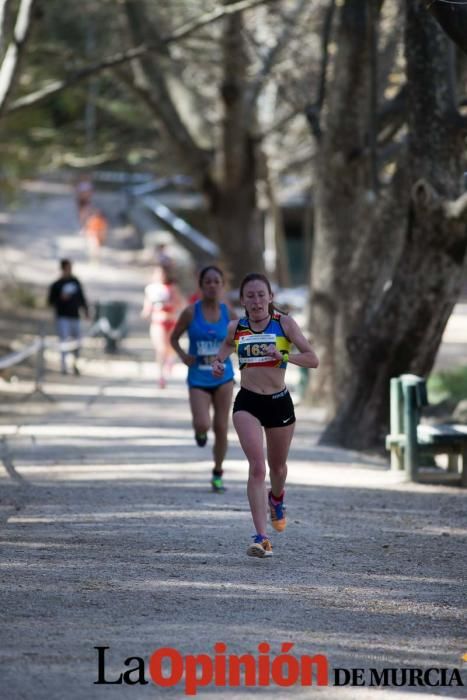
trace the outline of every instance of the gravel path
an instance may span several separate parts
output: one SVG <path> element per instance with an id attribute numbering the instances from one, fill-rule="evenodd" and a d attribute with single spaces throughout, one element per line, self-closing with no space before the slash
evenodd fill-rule
<path id="1" fill-rule="evenodd" d="M 183 367 L 178 366 L 166 391 L 155 388 L 146 331 L 136 317 L 145 272 L 120 259 L 121 279 L 132 305 L 131 335 L 117 359 L 105 358 L 93 342 L 87 345 L 82 377 L 63 377 L 50 370 L 44 389 L 55 401 L 34 397 L 22 400 L 32 386 L 24 381 L 2 385 L 0 496 L 1 543 L 0 576 L 1 600 L 0 657 L 2 662 L 1 695 L 9 700 L 98 700 L 104 698 L 185 698 L 183 681 L 165 690 L 153 684 L 94 685 L 98 675 L 96 646 L 106 647 L 106 679 L 114 680 L 138 662 L 123 663 L 129 657 L 142 657 L 149 682 L 149 657 L 160 647 L 173 647 L 183 655 L 214 654 L 214 643 L 223 641 L 231 655 L 253 654 L 256 659 L 260 642 L 269 643 L 271 660 L 281 652 L 281 643 L 293 643 L 292 656 L 325 654 L 333 683 L 333 668 L 363 668 L 368 682 L 370 668 L 460 668 L 467 648 L 465 629 L 466 518 L 465 495 L 460 489 L 403 484 L 389 469 L 386 459 L 318 446 L 319 413 L 299 405 L 297 431 L 290 457 L 288 489 L 289 524 L 286 533 L 273 536 L 274 558 L 255 561 L 244 556 L 252 529 L 245 493 L 246 466 L 233 432 L 226 467 L 228 490 L 222 497 L 209 491 L 210 447 L 196 448 L 190 426 Z M 423 698 L 467 696 L 463 687 L 304 687 L 299 683 L 289 688 L 199 688 L 197 698 L 278 697 L 307 698 L 406 698 L 419 691 Z M 98 275 L 82 266 L 90 294 L 103 289 L 112 269 L 104 266 Z M 38 276 L 54 271 L 52 263 L 33 260 Z M 65 232 L 61 246 L 71 248 L 74 234 Z M 17 256 L 26 267 L 27 238 Z M 62 205 L 72 221 L 71 206 L 64 195 Z M 49 357 L 49 367 L 57 367 L 56 358 Z"/>

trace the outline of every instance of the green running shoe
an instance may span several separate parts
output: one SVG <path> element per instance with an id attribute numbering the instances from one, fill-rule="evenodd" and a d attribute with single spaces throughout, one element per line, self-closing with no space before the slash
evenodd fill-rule
<path id="1" fill-rule="evenodd" d="M 224 485 L 223 482 L 222 476 L 213 475 L 211 481 L 211 483 L 212 491 L 216 493 L 222 493 L 226 490 Z"/>
<path id="2" fill-rule="evenodd" d="M 195 440 L 197 444 L 199 447 L 203 447 L 206 445 L 208 437 L 206 432 L 195 433 Z"/>

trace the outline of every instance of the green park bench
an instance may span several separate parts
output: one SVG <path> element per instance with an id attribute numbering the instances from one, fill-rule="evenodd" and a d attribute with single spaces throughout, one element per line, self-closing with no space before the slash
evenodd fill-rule
<path id="1" fill-rule="evenodd" d="M 386 448 L 391 454 L 391 469 L 404 470 L 409 481 L 431 483 L 450 483 L 467 488 L 467 425 L 450 424 L 430 425 L 420 422 L 423 407 L 429 405 L 425 379 L 411 374 L 405 374 L 390 380 L 390 434 L 386 436 Z M 430 467 L 423 468 L 423 458 L 432 458 L 440 453 L 448 456 L 447 470 Z"/>
<path id="2" fill-rule="evenodd" d="M 104 302 L 106 303 L 98 302 L 95 305 L 95 312 L 94 325 L 96 329 L 96 334 L 102 336 L 105 340 L 105 352 L 110 353 L 116 353 L 118 344 L 127 334 L 127 314 L 128 306 L 125 302 L 117 301 Z"/>

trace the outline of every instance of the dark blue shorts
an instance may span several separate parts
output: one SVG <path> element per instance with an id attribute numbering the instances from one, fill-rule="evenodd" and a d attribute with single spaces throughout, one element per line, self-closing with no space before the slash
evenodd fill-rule
<path id="1" fill-rule="evenodd" d="M 211 395 L 215 394 L 218 389 L 222 386 L 229 383 L 233 383 L 233 378 L 215 385 L 209 386 L 205 386 L 189 385 L 189 389 L 198 389 L 203 391 Z"/>

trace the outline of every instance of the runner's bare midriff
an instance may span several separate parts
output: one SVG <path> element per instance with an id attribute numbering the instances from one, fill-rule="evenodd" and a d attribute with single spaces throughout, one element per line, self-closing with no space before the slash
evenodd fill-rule
<path id="1" fill-rule="evenodd" d="M 285 374 L 285 369 L 270 367 L 247 367 L 241 371 L 241 387 L 256 393 L 265 395 L 277 393 L 281 391 L 285 388 L 285 384 L 284 380 Z"/>

